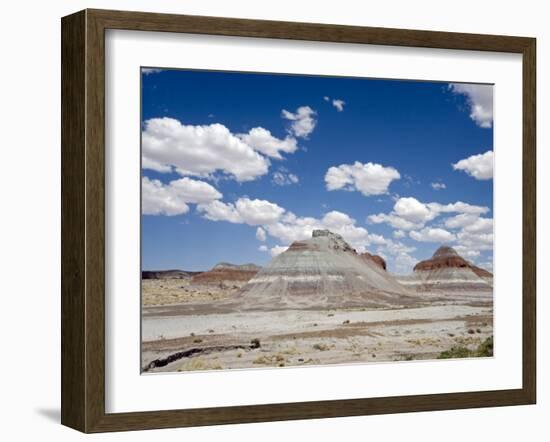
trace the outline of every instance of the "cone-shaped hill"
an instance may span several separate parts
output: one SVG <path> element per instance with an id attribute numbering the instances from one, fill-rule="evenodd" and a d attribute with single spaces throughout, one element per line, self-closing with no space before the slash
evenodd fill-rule
<path id="1" fill-rule="evenodd" d="M 355 306 L 374 307 L 405 305 L 411 304 L 416 298 L 390 274 L 385 271 L 380 260 L 359 255 L 342 237 L 327 230 L 314 230 L 311 239 L 293 242 L 287 250 L 276 257 L 253 277 L 241 290 L 237 297 L 243 309 L 247 309 L 324 308 L 342 308 Z"/>
<path id="2" fill-rule="evenodd" d="M 474 265 L 459 255 L 453 248 L 446 246 L 441 246 L 436 251 L 431 258 L 420 262 L 414 268 L 414 274 L 408 277 L 399 278 L 400 283 L 421 289 L 431 289 L 457 291 L 463 291 L 492 290 L 492 274 L 486 270 Z"/>

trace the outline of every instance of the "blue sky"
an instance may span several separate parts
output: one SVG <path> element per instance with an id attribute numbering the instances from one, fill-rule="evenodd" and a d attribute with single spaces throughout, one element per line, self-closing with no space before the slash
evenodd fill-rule
<path id="1" fill-rule="evenodd" d="M 440 244 L 450 244 L 468 259 L 492 270 L 493 140 L 492 117 L 492 86 L 432 82 L 178 70 L 142 69 L 142 269 L 168 269 L 205 270 L 220 262 L 265 264 L 293 241 L 309 237 L 313 228 L 328 228 L 343 235 L 356 249 L 384 255 L 392 272 L 407 273 L 418 260 L 427 259 Z"/>

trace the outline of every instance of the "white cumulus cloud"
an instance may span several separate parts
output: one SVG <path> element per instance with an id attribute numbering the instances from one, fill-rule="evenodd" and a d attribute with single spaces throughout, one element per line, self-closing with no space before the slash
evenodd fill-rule
<path id="1" fill-rule="evenodd" d="M 241 216 L 236 209 L 234 204 L 230 203 L 226 203 L 219 201 L 214 201 L 210 203 L 198 205 L 197 209 L 202 213 L 204 217 L 212 221 L 225 221 L 233 223 L 240 224 L 245 223 Z"/>
<path id="2" fill-rule="evenodd" d="M 332 105 L 336 108 L 338 112 L 342 112 L 344 109 L 345 103 L 346 102 L 340 99 L 333 99 L 332 101 Z"/>
<path id="3" fill-rule="evenodd" d="M 456 234 L 457 238 L 457 244 L 456 248 L 459 253 L 466 257 L 474 257 L 478 255 L 480 251 L 488 250 L 492 250 L 493 244 L 493 219 L 481 217 L 479 214 L 472 214 L 464 213 L 445 219 L 445 227 L 452 229 L 459 229 Z"/>
<path id="4" fill-rule="evenodd" d="M 493 169 L 494 155 L 492 149 L 482 154 L 474 155 L 461 160 L 456 163 L 452 164 L 453 170 L 461 170 L 478 180 L 488 180 L 493 178 Z"/>
<path id="5" fill-rule="evenodd" d="M 312 217 L 298 217 L 292 213 L 286 213 L 279 222 L 273 224 L 266 227 L 267 232 L 273 237 L 278 239 L 286 245 L 298 240 L 304 240 L 310 238 L 313 230 L 323 228 L 320 220 Z"/>
<path id="6" fill-rule="evenodd" d="M 284 244 L 290 244 L 295 241 L 304 240 L 311 238 L 313 230 L 320 229 L 327 229 L 342 236 L 351 246 L 361 253 L 367 250 L 369 246 L 383 246 L 384 249 L 397 247 L 396 243 L 391 240 L 385 238 L 381 235 L 369 233 L 366 228 L 357 225 L 356 220 L 343 212 L 335 211 L 330 211 L 319 219 L 312 217 L 299 217 L 288 211 L 278 222 L 264 227 L 269 235 L 277 239 Z"/>
<path id="7" fill-rule="evenodd" d="M 410 274 L 413 268 L 418 262 L 418 260 L 409 254 L 402 252 L 403 253 L 398 253 L 395 257 L 393 261 L 393 271 L 398 274 Z"/>
<path id="8" fill-rule="evenodd" d="M 302 138 L 307 138 L 313 131 L 316 125 L 316 112 L 308 106 L 301 106 L 293 113 L 283 109 L 281 113 L 282 118 L 292 121 L 290 127 L 290 131 L 294 136 Z"/>
<path id="9" fill-rule="evenodd" d="M 388 238 L 387 240 L 384 236 L 377 234 L 369 234 L 368 237 L 368 241 L 369 245 L 387 245 L 388 243 Z"/>
<path id="10" fill-rule="evenodd" d="M 256 231 L 256 238 L 260 241 L 266 241 L 266 234 L 265 230 L 261 227 L 258 227 Z"/>
<path id="11" fill-rule="evenodd" d="M 446 185 L 443 183 L 439 182 L 435 182 L 430 184 L 433 189 L 436 190 L 441 190 L 446 189 Z"/>
<path id="12" fill-rule="evenodd" d="M 478 214 L 482 214 L 487 213 L 490 209 L 485 206 L 481 206 L 473 205 L 460 201 L 456 201 L 458 202 L 448 204 L 432 203 L 427 204 L 430 209 L 438 213 L 450 213 L 454 212 L 461 213 Z"/>
<path id="13" fill-rule="evenodd" d="M 393 211 L 388 214 L 383 213 L 371 215 L 367 218 L 369 222 L 376 224 L 385 223 L 396 229 L 405 230 L 421 229 L 427 223 L 444 213 L 452 213 L 473 214 L 477 215 L 485 213 L 489 211 L 488 207 L 472 205 L 459 201 L 454 203 L 442 204 L 433 202 L 429 203 L 423 203 L 412 197 L 402 197 L 397 199 L 394 205 Z"/>
<path id="14" fill-rule="evenodd" d="M 450 242 L 456 239 L 455 235 L 441 228 L 433 228 L 427 227 L 419 231 L 410 231 L 409 236 L 414 240 L 422 242 L 439 242 L 437 243 L 446 242 Z"/>
<path id="15" fill-rule="evenodd" d="M 466 96 L 467 101 L 470 108 L 470 118 L 479 126 L 483 128 L 490 128 L 493 123 L 493 85 L 467 84 L 451 83 L 448 88 L 454 93 Z"/>
<path id="16" fill-rule="evenodd" d="M 272 177 L 272 181 L 275 185 L 282 186 L 297 184 L 299 180 L 298 176 L 294 174 L 286 172 L 285 170 L 280 170 L 273 173 Z"/>
<path id="17" fill-rule="evenodd" d="M 478 219 L 478 215 L 474 214 L 461 213 L 455 216 L 446 219 L 444 223 L 446 228 L 455 229 L 462 228 L 473 223 Z"/>
<path id="18" fill-rule="evenodd" d="M 253 180 L 267 173 L 270 164 L 268 159 L 261 155 L 222 124 L 215 124 L 198 126 L 190 125 L 185 125 L 175 119 L 165 117 L 149 119 L 145 123 L 145 128 L 142 133 L 142 167 L 166 173 L 174 168 L 180 174 L 207 177 L 216 172 L 221 172 L 232 177 L 239 182 Z"/>
<path id="19" fill-rule="evenodd" d="M 459 255 L 465 258 L 469 258 L 470 259 L 478 257 L 480 255 L 480 251 L 474 250 L 472 250 L 467 247 L 460 245 L 456 245 L 452 247 L 457 251 Z"/>
<path id="20" fill-rule="evenodd" d="M 369 162 L 365 164 L 357 161 L 353 164 L 344 164 L 337 166 L 330 167 L 325 176 L 326 189 L 330 191 L 337 190 L 356 190 L 367 196 L 384 194 L 388 193 L 389 186 L 393 180 L 400 179 L 400 174 L 394 167 L 385 167 L 379 164 Z"/>
<path id="21" fill-rule="evenodd" d="M 142 177 L 142 213 L 145 215 L 166 215 L 170 216 L 187 213 L 189 209 L 187 203 L 191 203 L 200 204 L 213 202 L 221 198 L 222 194 L 209 184 L 201 181 L 191 179 L 186 177 L 173 181 L 168 184 L 164 184 L 159 180 L 152 180 L 147 177 Z"/>
<path id="22" fill-rule="evenodd" d="M 287 212 L 276 222 L 263 225 L 263 227 L 270 236 L 277 239 L 281 244 L 288 245 L 295 241 L 304 240 L 311 238 L 313 230 L 320 229 L 328 229 L 343 236 L 346 241 L 355 248 L 361 251 L 365 250 L 367 245 L 376 240 L 376 236 L 371 236 L 365 228 L 356 225 L 356 220 L 344 213 L 336 211 L 332 211 L 327 213 L 320 219 L 312 217 L 299 217 L 291 212 Z"/>
<path id="23" fill-rule="evenodd" d="M 460 231 L 457 235 L 458 240 L 457 241 L 459 245 L 466 247 L 471 250 L 481 251 L 484 250 L 493 250 L 493 233 L 473 233 L 465 231 Z"/>
<path id="24" fill-rule="evenodd" d="M 256 199 L 252 200 L 248 198 L 239 198 L 236 203 L 236 208 L 245 223 L 252 225 L 270 224 L 277 221 L 286 210 L 274 203 L 264 200 Z"/>
<path id="25" fill-rule="evenodd" d="M 464 232 L 479 234 L 487 234 L 493 232 L 493 218 L 480 218 L 471 223 L 463 227 Z"/>
<path id="26" fill-rule="evenodd" d="M 381 237 L 384 239 L 372 244 L 377 246 L 375 253 L 383 257 L 387 261 L 388 269 L 393 272 L 403 274 L 411 273 L 413 266 L 419 261 L 410 254 L 416 250 L 415 247 L 407 245 L 401 242 Z"/>
<path id="27" fill-rule="evenodd" d="M 368 216 L 368 220 L 370 223 L 377 224 L 385 223 L 391 226 L 396 229 L 403 230 L 411 230 L 417 228 L 422 227 L 422 225 L 418 225 L 405 219 L 398 216 L 392 213 L 388 214 L 381 213 Z"/>
<path id="28" fill-rule="evenodd" d="M 331 103 L 333 107 L 337 109 L 338 112 L 342 112 L 346 103 L 344 100 L 340 99 L 332 99 L 328 96 L 325 96 L 323 97 L 324 101 Z"/>
<path id="29" fill-rule="evenodd" d="M 403 238 L 407 235 L 406 234 L 403 230 L 396 230 L 393 232 L 393 236 L 398 239 Z"/>
<path id="30" fill-rule="evenodd" d="M 356 220 L 345 213 L 335 210 L 325 213 L 321 218 L 298 216 L 268 201 L 260 200 L 251 200 L 247 198 L 241 198 L 235 203 L 225 203 L 217 200 L 207 204 L 202 204 L 197 207 L 205 218 L 215 221 L 224 221 L 257 226 L 256 233 L 257 240 L 266 241 L 268 235 L 277 240 L 278 245 L 270 249 L 265 244 L 260 246 L 259 251 L 269 251 L 274 256 L 282 252 L 293 242 L 312 238 L 313 229 L 327 229 L 342 236 L 348 243 L 360 253 L 367 251 L 371 247 L 376 248 L 376 254 L 394 257 L 401 256 L 401 261 L 407 261 L 405 256 L 417 249 L 375 233 L 369 233 L 367 229 L 357 224 Z"/>
<path id="31" fill-rule="evenodd" d="M 433 219 L 437 216 L 437 212 L 430 209 L 428 205 L 424 204 L 412 197 L 403 197 L 398 199 L 394 205 L 394 213 L 399 217 L 415 224 L 424 223 Z"/>
<path id="32" fill-rule="evenodd" d="M 284 252 L 288 249 L 288 246 L 283 246 L 277 245 L 273 247 L 272 247 L 269 251 L 272 257 L 274 257 Z"/>
<path id="33" fill-rule="evenodd" d="M 252 128 L 247 134 L 238 134 L 238 137 L 247 144 L 257 151 L 267 156 L 277 159 L 283 159 L 281 152 L 286 153 L 294 153 L 297 149 L 297 141 L 294 137 L 288 136 L 284 139 L 279 139 L 273 136 L 269 130 L 261 127 Z"/>
<path id="34" fill-rule="evenodd" d="M 276 204 L 265 200 L 256 199 L 252 200 L 246 197 L 237 199 L 236 204 L 216 201 L 206 204 L 199 204 L 198 210 L 203 213 L 206 218 L 213 221 L 227 221 L 232 223 L 247 224 L 252 226 L 267 225 L 274 223 L 281 217 L 285 210 Z"/>

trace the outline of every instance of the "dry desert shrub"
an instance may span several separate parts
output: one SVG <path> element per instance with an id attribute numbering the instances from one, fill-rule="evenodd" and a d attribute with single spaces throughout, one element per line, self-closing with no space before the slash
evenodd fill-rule
<path id="1" fill-rule="evenodd" d="M 268 355 L 264 355 L 257 357 L 254 361 L 253 359 L 253 364 L 262 365 L 277 365 L 281 366 L 281 364 L 285 365 L 286 361 L 286 357 L 279 353 L 277 354 Z"/>
<path id="2" fill-rule="evenodd" d="M 178 367 L 177 371 L 197 371 L 212 370 L 216 370 L 223 369 L 222 365 L 211 363 L 213 362 L 203 360 L 199 358 L 193 358 Z"/>

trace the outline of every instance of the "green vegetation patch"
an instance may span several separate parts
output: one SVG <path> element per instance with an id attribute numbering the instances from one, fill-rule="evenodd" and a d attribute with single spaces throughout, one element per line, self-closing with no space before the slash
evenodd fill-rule
<path id="1" fill-rule="evenodd" d="M 475 350 L 471 350 L 466 347 L 462 346 L 457 346 L 453 347 L 449 350 L 442 352 L 438 357 L 438 359 L 453 359 L 457 358 L 480 357 L 489 357 L 493 356 L 493 337 L 491 336 L 483 341 Z"/>

